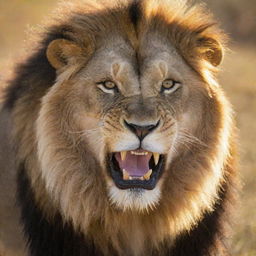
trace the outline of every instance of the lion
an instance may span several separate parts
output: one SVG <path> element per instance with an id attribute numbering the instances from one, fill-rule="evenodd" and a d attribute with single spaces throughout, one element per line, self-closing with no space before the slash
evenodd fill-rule
<path id="1" fill-rule="evenodd" d="M 0 246 L 2 256 L 18 255 L 49 256 L 109 255 L 136 256 L 201 256 L 228 255 L 229 220 L 238 182 L 236 167 L 236 130 L 231 106 L 215 77 L 223 58 L 226 47 L 226 37 L 204 5 L 190 5 L 184 0 L 111 0 L 80 0 L 61 3 L 56 11 L 37 34 L 37 38 L 25 61 L 17 65 L 16 73 L 6 89 L 0 116 L 0 189 L 1 193 L 0 204 L 1 221 Z"/>

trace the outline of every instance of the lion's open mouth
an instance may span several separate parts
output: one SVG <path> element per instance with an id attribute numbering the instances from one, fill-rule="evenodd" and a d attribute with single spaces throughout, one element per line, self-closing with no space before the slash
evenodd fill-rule
<path id="1" fill-rule="evenodd" d="M 113 179 L 117 187 L 121 189 L 137 188 L 141 188 L 150 190 L 154 189 L 161 174 L 163 168 L 164 156 L 157 153 L 150 152 L 142 150 L 134 150 L 132 151 L 127 151 L 117 152 L 110 154 L 109 165 L 110 172 Z"/>

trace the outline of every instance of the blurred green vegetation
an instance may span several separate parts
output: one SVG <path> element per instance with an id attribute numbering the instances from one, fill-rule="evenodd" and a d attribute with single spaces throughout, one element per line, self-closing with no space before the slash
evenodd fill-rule
<path id="1" fill-rule="evenodd" d="M 244 188 L 241 194 L 241 207 L 237 207 L 238 216 L 234 226 L 234 237 L 232 244 L 233 256 L 256 256 L 256 250 L 256 148 L 255 144 L 256 140 L 256 79 L 255 71 L 256 63 L 256 0 L 205 0 L 212 11 L 230 36 L 231 40 L 230 46 L 231 50 L 226 56 L 220 75 L 220 81 L 232 103 L 237 114 L 237 121 L 240 132 L 241 163 L 240 172 L 244 184 Z M 25 40 L 30 37 L 30 27 L 38 26 L 41 20 L 46 19 L 48 14 L 56 4 L 57 0 L 0 0 L 0 82 L 6 78 L 12 69 L 12 66 L 22 54 Z"/>

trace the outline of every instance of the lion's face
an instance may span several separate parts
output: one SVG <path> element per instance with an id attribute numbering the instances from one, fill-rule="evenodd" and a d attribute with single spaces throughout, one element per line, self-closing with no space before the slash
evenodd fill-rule
<path id="1" fill-rule="evenodd" d="M 172 46 L 163 44 L 156 36 L 152 36 L 149 43 L 144 43 L 137 53 L 123 41 L 98 49 L 86 64 L 80 63 L 71 75 L 69 69 L 61 71 L 57 82 L 53 89 L 46 96 L 48 105 L 55 104 L 61 113 L 53 118 L 57 123 L 65 125 L 65 134 L 60 135 L 66 140 L 72 141 L 87 149 L 87 154 L 100 165 L 100 172 L 89 166 L 88 171 L 101 176 L 101 182 L 105 185 L 110 203 L 121 209 L 130 208 L 140 210 L 155 206 L 161 198 L 161 194 L 167 176 L 171 175 L 172 162 L 184 149 L 184 134 L 192 134 L 199 124 L 202 108 L 201 100 L 206 89 L 204 84 L 196 73 L 186 63 Z M 81 168 L 80 172 L 86 171 Z M 56 114 L 49 111 L 49 114 Z"/>
<path id="2" fill-rule="evenodd" d="M 229 155 L 232 126 L 231 108 L 214 77 L 223 55 L 223 36 L 209 19 L 208 15 L 202 16 L 199 8 L 188 8 L 178 3 L 180 12 L 173 1 L 139 1 L 137 9 L 128 1 L 124 1 L 122 8 L 119 4 L 123 1 L 109 1 L 118 6 L 106 10 L 105 1 L 95 1 L 96 10 L 87 8 L 86 2 L 82 10 L 79 2 L 78 9 L 69 12 L 69 19 L 62 15 L 59 26 L 50 28 L 49 37 L 43 43 L 43 54 L 47 53 L 45 63 L 56 79 L 55 83 L 46 85 L 41 81 L 39 90 L 30 89 L 27 97 L 20 99 L 20 104 L 29 116 L 25 119 L 20 110 L 15 114 L 16 123 L 23 124 L 15 134 L 22 133 L 25 142 L 32 135 L 36 135 L 33 145 L 22 147 L 26 154 L 26 164 L 32 178 L 32 185 L 37 186 L 36 199 L 51 217 L 60 212 L 64 220 L 72 223 L 75 229 L 81 231 L 93 240 L 104 252 L 109 248 L 108 240 L 120 255 L 143 255 L 142 251 L 148 246 L 149 253 L 167 239 L 174 239 L 183 232 L 191 230 L 207 212 L 213 211 L 218 198 L 219 191 L 225 179 L 224 168 Z M 98 2 L 102 2 L 102 10 L 97 10 Z M 35 106 L 31 116 L 31 106 Z M 32 97 L 34 105 L 29 104 Z M 29 123 L 25 126 L 24 119 Z"/>
<path id="3" fill-rule="evenodd" d="M 166 0 L 118 1 L 89 0 L 85 1 L 71 1 L 75 4 L 64 4 L 61 13 L 44 32 L 35 55 L 24 65 L 23 75 L 14 84 L 10 94 L 10 105 L 18 97 L 13 115 L 14 123 L 14 138 L 19 142 L 18 157 L 23 161 L 35 195 L 35 201 L 49 219 L 60 214 L 65 222 L 70 223 L 76 231 L 81 232 L 107 255 L 113 255 L 112 248 L 120 255 L 136 255 L 165 254 L 161 247 L 166 243 L 170 244 L 180 235 L 191 230 L 206 216 L 214 210 L 226 178 L 226 167 L 231 161 L 233 122 L 231 108 L 214 76 L 222 59 L 224 36 L 200 6 L 191 8 L 181 1 Z M 23 76 L 28 80 L 16 87 Z M 33 68 L 34 61 L 38 67 Z"/>

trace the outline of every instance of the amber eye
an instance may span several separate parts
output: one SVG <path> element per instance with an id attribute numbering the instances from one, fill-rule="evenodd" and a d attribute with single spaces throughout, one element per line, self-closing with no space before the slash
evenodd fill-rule
<path id="1" fill-rule="evenodd" d="M 105 81 L 103 84 L 106 89 L 113 89 L 117 86 L 116 85 L 114 82 L 110 81 Z"/>
<path id="2" fill-rule="evenodd" d="M 106 81 L 98 83 L 98 88 L 99 88 L 103 91 L 107 93 L 109 93 L 113 94 L 117 88 L 116 84 L 114 82 L 110 81 Z"/>
<path id="3" fill-rule="evenodd" d="M 162 86 L 162 87 L 161 91 L 165 93 L 169 94 L 175 91 L 179 88 L 181 87 L 181 83 L 171 79 L 170 79 L 163 81 Z"/>

